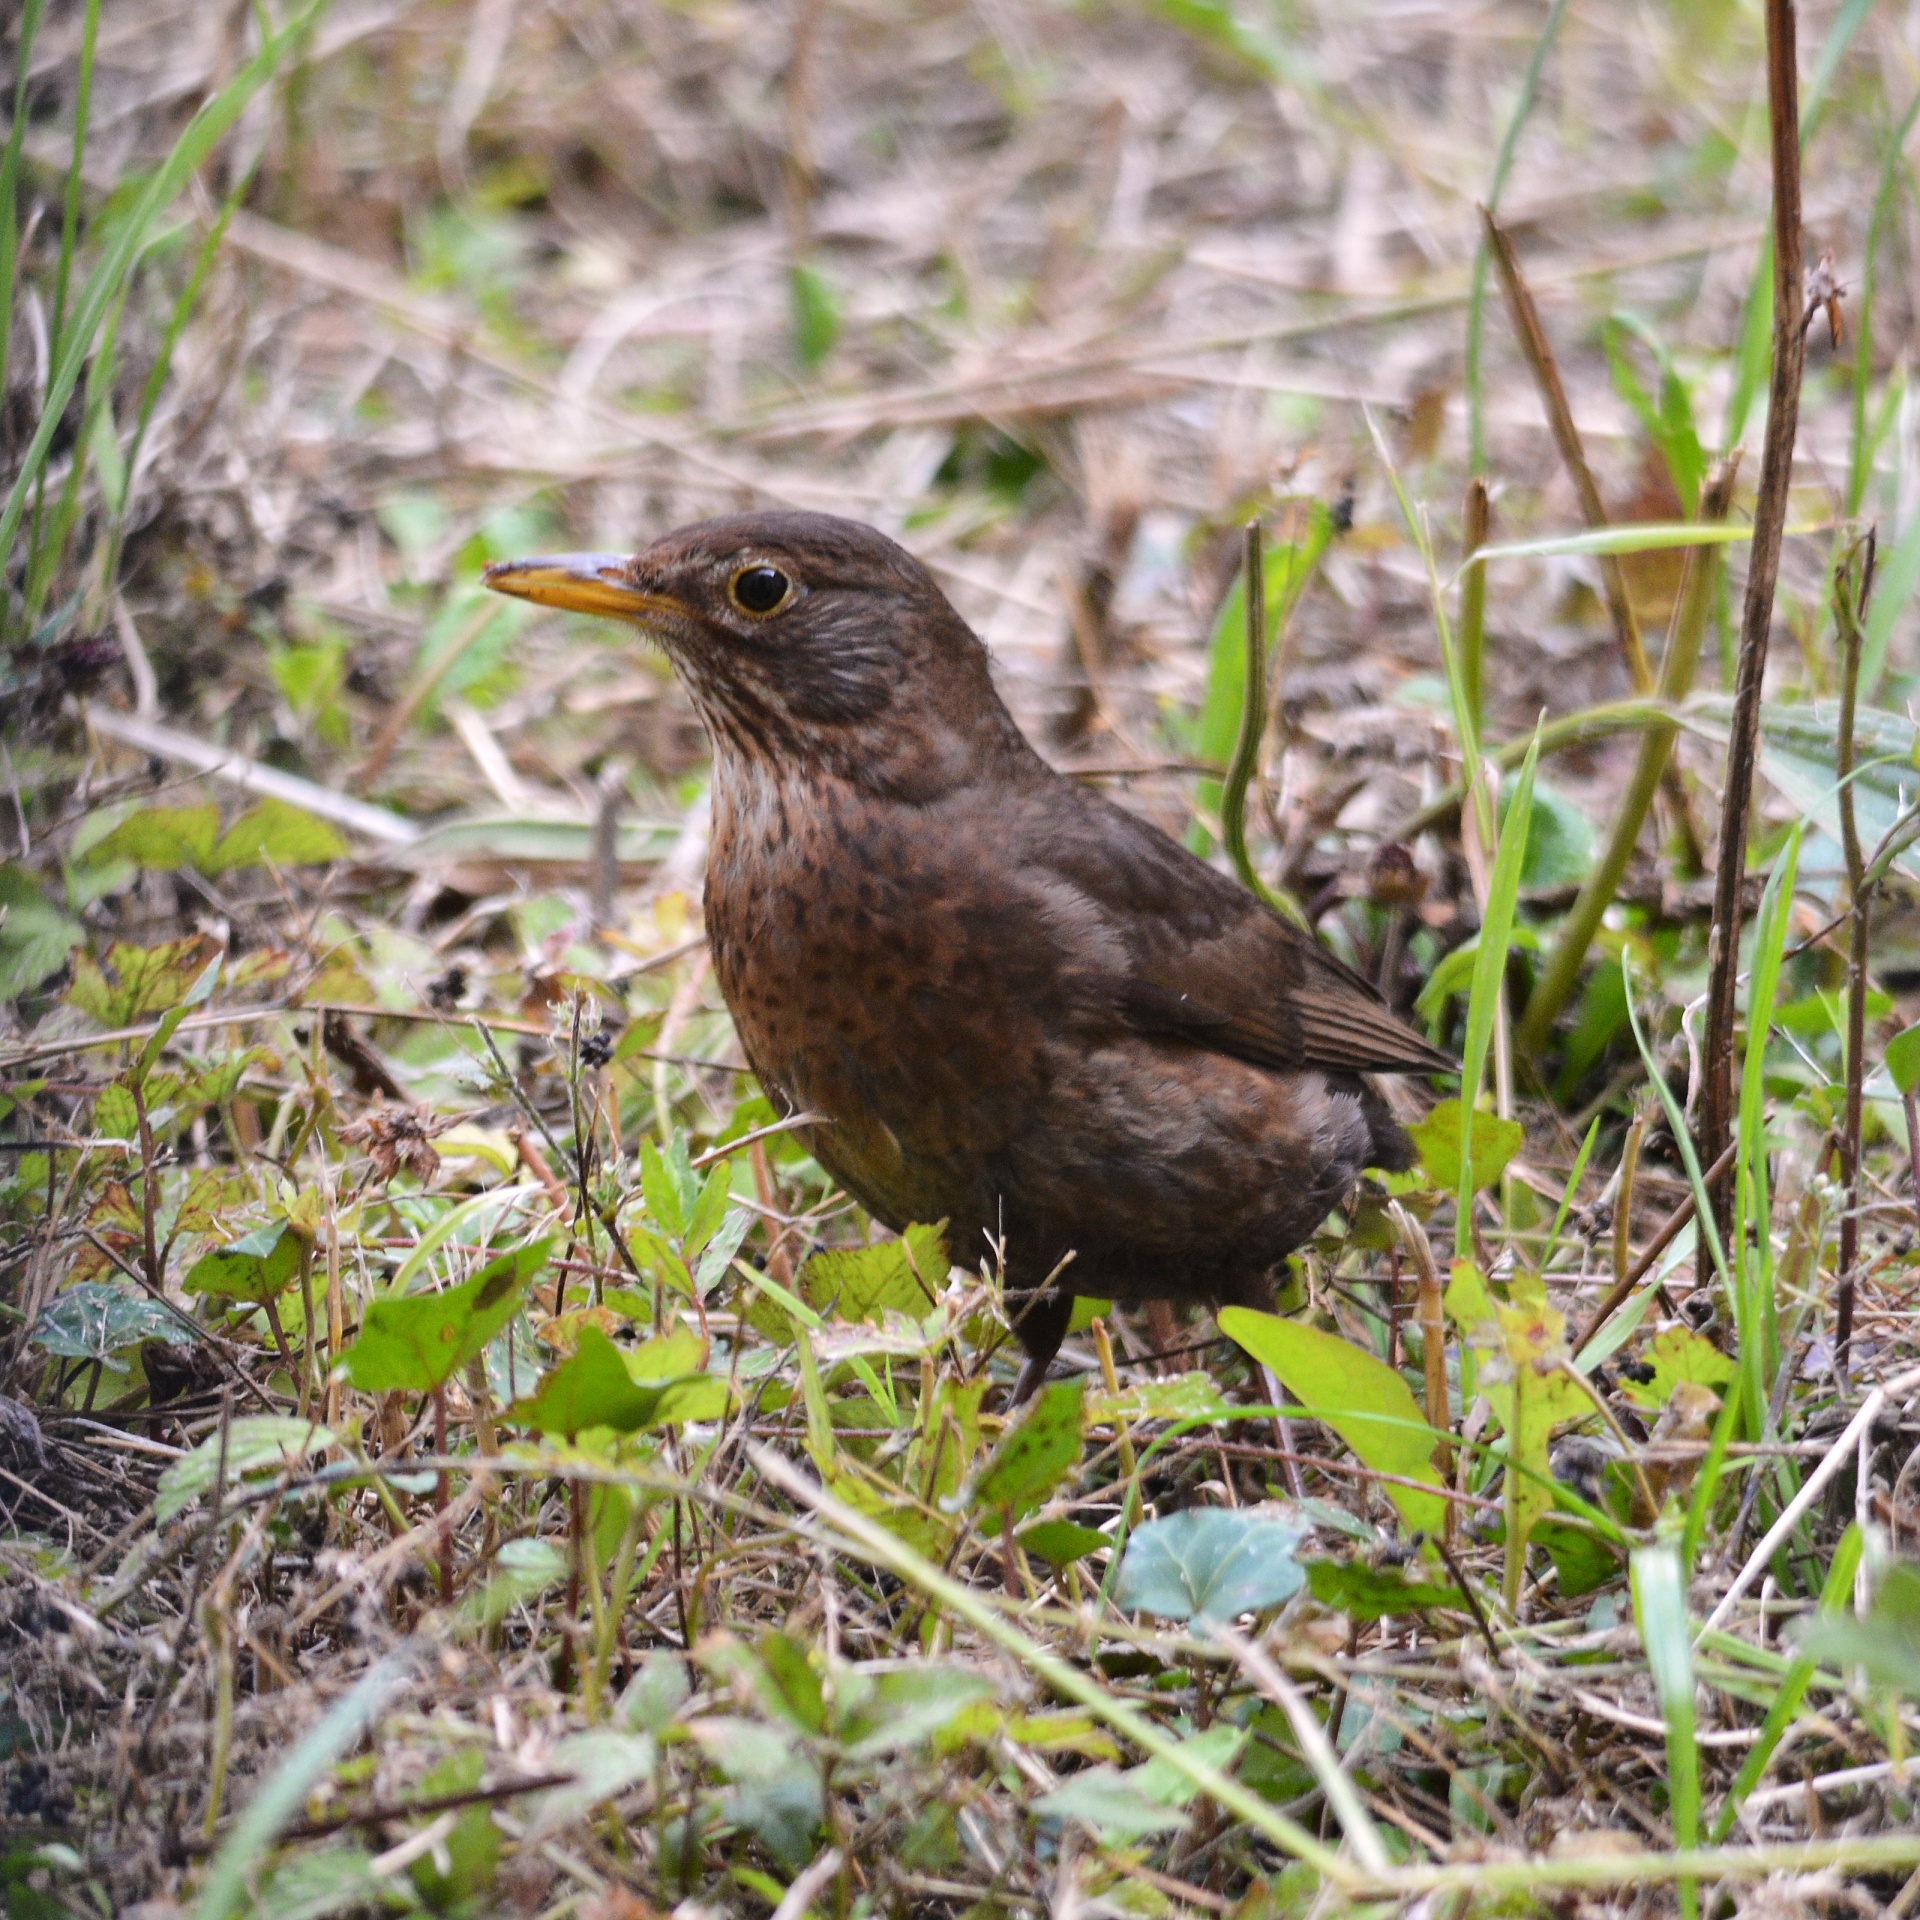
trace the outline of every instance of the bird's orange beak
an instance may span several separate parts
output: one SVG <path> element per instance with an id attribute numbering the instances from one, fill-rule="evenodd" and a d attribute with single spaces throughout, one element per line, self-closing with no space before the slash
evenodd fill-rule
<path id="1" fill-rule="evenodd" d="M 643 622 L 663 616 L 685 618 L 686 608 L 670 596 L 646 591 L 632 585 L 627 573 L 632 562 L 624 555 L 600 553 L 578 553 L 494 563 L 486 568 L 482 581 L 489 589 L 545 606 Z"/>

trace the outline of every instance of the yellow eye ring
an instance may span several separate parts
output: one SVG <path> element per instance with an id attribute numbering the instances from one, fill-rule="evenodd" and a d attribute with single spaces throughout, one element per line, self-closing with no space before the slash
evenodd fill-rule
<path id="1" fill-rule="evenodd" d="M 728 592 L 731 602 L 740 610 L 757 618 L 769 617 L 787 604 L 793 596 L 793 581 L 783 570 L 765 563 L 758 563 L 739 569 L 729 581 Z"/>

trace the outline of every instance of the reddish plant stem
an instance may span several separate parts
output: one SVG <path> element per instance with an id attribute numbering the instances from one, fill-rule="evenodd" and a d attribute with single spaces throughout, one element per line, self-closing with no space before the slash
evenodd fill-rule
<path id="1" fill-rule="evenodd" d="M 1804 353 L 1802 240 L 1795 15 L 1792 0 L 1766 0 L 1765 17 L 1773 186 L 1774 294 L 1773 350 L 1768 412 L 1741 628 L 1724 788 L 1711 937 L 1705 1081 L 1698 1147 L 1703 1164 L 1718 1162 L 1731 1138 L 1735 1099 L 1734 1063 L 1740 922 L 1763 681 L 1790 483 Z M 1722 1177 L 1711 1196 L 1724 1230 L 1731 1228 L 1731 1173 Z"/>
<path id="2" fill-rule="evenodd" d="M 1850 925 L 1845 1103 L 1840 1147 L 1845 1198 L 1840 1227 L 1834 1361 L 1837 1373 L 1846 1373 L 1853 1326 L 1859 1246 L 1860 1172 L 1864 1072 L 1865 1000 L 1867 994 L 1872 892 L 1858 832 L 1854 791 L 1856 715 L 1866 602 L 1871 589 L 1875 552 L 1871 532 L 1844 554 L 1834 578 L 1833 603 L 1842 656 L 1842 692 L 1836 756 L 1839 783 L 1838 804 L 1849 895 Z"/>

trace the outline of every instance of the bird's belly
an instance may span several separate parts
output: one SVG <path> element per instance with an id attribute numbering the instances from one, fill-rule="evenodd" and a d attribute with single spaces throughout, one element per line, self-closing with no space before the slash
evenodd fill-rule
<path id="1" fill-rule="evenodd" d="M 807 1134 L 821 1164 L 884 1222 L 986 1216 L 982 1182 L 989 1162 L 1020 1126 L 1017 1111 L 1045 1080 L 1033 1010 L 1008 1009 L 995 981 L 980 970 L 958 901 L 899 830 L 869 821 L 849 828 L 826 806 L 804 820 L 792 804 L 748 847 L 717 830 L 708 881 L 707 922 L 717 976 L 748 1058 L 765 1087 L 792 1109 L 824 1116 Z"/>
<path id="2" fill-rule="evenodd" d="M 956 1257 L 972 1265 L 985 1234 L 1004 1240 L 1010 1282 L 1035 1286 L 1070 1253 L 1069 1288 L 1136 1298 L 1254 1298 L 1266 1270 L 1308 1237 L 1365 1166 L 1369 1134 L 1357 1100 L 1316 1072 L 1278 1073 L 1171 1038 L 1140 1033 L 1078 995 L 1044 928 L 980 878 L 998 872 L 992 850 L 943 839 L 938 823 L 759 795 L 751 810 L 717 808 L 706 912 L 717 974 L 750 1062 L 774 1098 L 824 1118 L 807 1132 L 820 1163 L 886 1225 L 948 1218 Z"/>

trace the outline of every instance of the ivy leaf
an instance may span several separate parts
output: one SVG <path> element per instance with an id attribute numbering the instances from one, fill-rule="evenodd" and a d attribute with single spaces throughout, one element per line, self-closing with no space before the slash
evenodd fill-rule
<path id="1" fill-rule="evenodd" d="M 268 864 L 278 867 L 323 864 L 346 857 L 351 848 L 334 828 L 316 816 L 280 799 L 268 798 L 237 818 L 210 852 L 211 865 L 202 869 L 211 874 L 245 866 Z"/>
<path id="2" fill-rule="evenodd" d="M 85 859 L 90 866 L 126 860 L 149 870 L 174 871 L 189 867 L 204 873 L 212 872 L 210 864 L 220 837 L 220 816 L 218 808 L 210 804 L 196 807 L 147 807 L 123 820 L 89 849 Z"/>
<path id="3" fill-rule="evenodd" d="M 1736 1363 L 1690 1326 L 1676 1324 L 1662 1329 L 1651 1341 L 1646 1356 L 1655 1371 L 1650 1382 L 1624 1381 L 1623 1393 L 1639 1405 L 1650 1410 L 1662 1407 L 1679 1384 L 1691 1383 L 1719 1389 L 1734 1377 Z"/>
<path id="4" fill-rule="evenodd" d="M 1300 1588 L 1306 1577 L 1294 1554 L 1303 1530 L 1268 1514 L 1216 1508 L 1197 1508 L 1139 1526 L 1129 1538 L 1113 1593 L 1118 1606 L 1177 1621 L 1191 1620 L 1203 1627 L 1280 1605 Z"/>
<path id="5" fill-rule="evenodd" d="M 32 1343 L 57 1357 L 106 1362 L 116 1353 L 154 1338 L 174 1346 L 190 1345 L 196 1336 L 180 1317 L 156 1301 L 103 1282 L 86 1281 L 69 1287 L 44 1308 L 30 1336 Z"/>
<path id="6" fill-rule="evenodd" d="M 220 1295 L 257 1306 L 280 1296 L 298 1271 L 304 1243 L 286 1220 L 269 1222 L 223 1247 L 209 1251 L 193 1264 L 182 1285 L 187 1293 Z"/>
<path id="7" fill-rule="evenodd" d="M 457 1369 L 481 1353 L 517 1311 L 530 1279 L 544 1266 L 552 1242 L 542 1239 L 495 1258 L 459 1286 L 442 1293 L 377 1299 L 369 1306 L 357 1339 L 341 1356 L 354 1385 L 364 1391 L 434 1391 Z"/>

